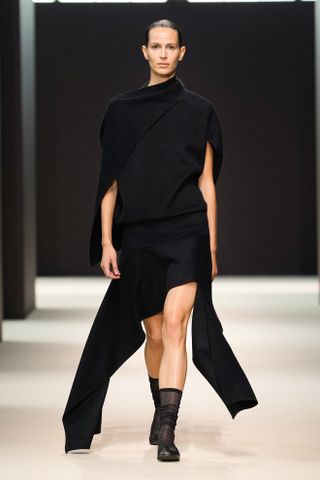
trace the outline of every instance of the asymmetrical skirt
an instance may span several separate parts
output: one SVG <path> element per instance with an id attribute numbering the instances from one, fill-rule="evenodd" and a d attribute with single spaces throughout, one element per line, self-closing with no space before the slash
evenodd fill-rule
<path id="1" fill-rule="evenodd" d="M 197 211 L 164 219 L 129 225 L 123 228 L 121 248 L 118 252 L 118 266 L 121 273 L 121 279 L 112 279 L 94 320 L 81 357 L 63 416 L 63 422 L 66 438 L 65 451 L 81 448 L 90 448 L 93 436 L 101 432 L 102 410 L 111 377 L 122 364 L 141 347 L 146 337 L 142 324 L 142 320 L 162 311 L 166 295 L 170 288 L 192 281 L 198 282 L 194 306 L 192 313 L 192 361 L 220 397 L 233 419 L 239 411 L 256 406 L 258 402 L 251 386 L 223 333 L 223 328 L 214 308 L 212 298 L 211 272 L 212 268 L 208 222 L 206 211 Z"/>

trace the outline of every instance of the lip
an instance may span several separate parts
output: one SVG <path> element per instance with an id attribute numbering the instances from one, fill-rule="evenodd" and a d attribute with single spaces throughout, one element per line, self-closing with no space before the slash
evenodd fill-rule
<path id="1" fill-rule="evenodd" d="M 163 66 L 167 66 L 170 64 L 164 63 L 160 63 L 158 65 Z"/>

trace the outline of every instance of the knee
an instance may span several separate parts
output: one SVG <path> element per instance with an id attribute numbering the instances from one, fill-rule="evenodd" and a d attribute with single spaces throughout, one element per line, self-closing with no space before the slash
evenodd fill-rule
<path id="1" fill-rule="evenodd" d="M 179 343 L 185 339 L 186 334 L 187 322 L 189 316 L 190 315 L 183 311 L 176 310 L 165 313 L 167 314 L 164 317 L 162 334 L 165 339 L 175 343 Z"/>
<path id="2" fill-rule="evenodd" d="M 162 333 L 161 328 L 151 328 L 146 331 L 147 339 L 147 340 L 152 347 L 157 348 L 161 348 L 163 345 L 162 337 Z"/>

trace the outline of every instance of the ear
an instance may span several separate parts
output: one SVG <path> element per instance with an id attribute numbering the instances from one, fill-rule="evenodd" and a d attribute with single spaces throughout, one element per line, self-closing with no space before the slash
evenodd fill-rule
<path id="1" fill-rule="evenodd" d="M 186 47 L 184 46 L 183 45 L 180 49 L 179 61 L 183 60 L 184 56 L 186 52 Z"/>
<path id="2" fill-rule="evenodd" d="M 146 46 L 144 45 L 142 45 L 141 48 L 143 55 L 146 61 L 147 59 L 148 61 L 148 59 L 146 51 Z"/>

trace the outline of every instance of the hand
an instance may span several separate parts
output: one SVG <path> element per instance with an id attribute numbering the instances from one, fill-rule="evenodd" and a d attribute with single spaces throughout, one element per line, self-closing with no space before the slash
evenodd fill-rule
<path id="1" fill-rule="evenodd" d="M 212 251 L 211 249 L 212 268 L 211 275 L 211 281 L 213 281 L 215 277 L 216 277 L 218 273 L 217 262 L 217 258 L 216 251 Z"/>
<path id="2" fill-rule="evenodd" d="M 120 275 L 121 275 L 118 268 L 117 259 L 117 253 L 113 246 L 111 244 L 104 247 L 103 248 L 103 252 L 101 261 L 100 266 L 106 276 L 113 279 L 120 279 Z M 111 264 L 112 269 L 111 271 L 110 266 Z"/>

